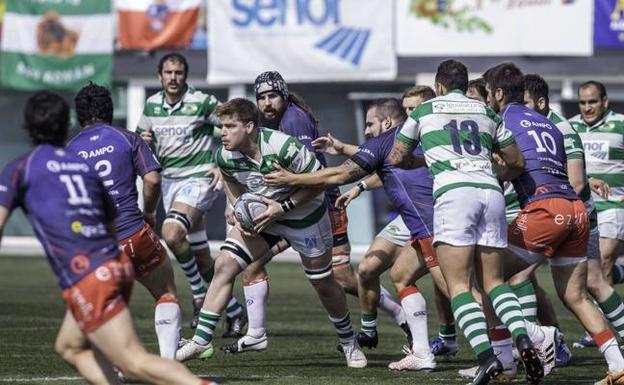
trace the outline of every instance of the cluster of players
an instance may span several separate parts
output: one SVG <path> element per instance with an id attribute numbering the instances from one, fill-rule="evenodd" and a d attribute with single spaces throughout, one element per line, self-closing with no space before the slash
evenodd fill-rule
<path id="1" fill-rule="evenodd" d="M 542 263 L 550 264 L 557 294 L 588 332 L 577 346 L 597 346 L 608 364 L 608 375 L 596 384 L 624 384 L 624 360 L 617 341 L 624 336 L 624 304 L 612 285 L 624 279 L 624 268 L 615 264 L 624 235 L 624 117 L 609 110 L 605 86 L 592 80 L 578 87 L 580 114 L 568 121 L 549 107 L 548 85 L 539 75 L 525 75 L 511 62 L 488 69 L 481 79 L 469 81 L 467 67 L 457 60 L 447 60 L 438 65 L 434 87 L 416 86 L 406 91 L 401 100 L 391 98 L 374 101 L 366 112 L 365 142 L 359 145 L 347 144 L 329 135 L 319 137 L 318 120 L 300 97 L 290 92 L 282 76 L 273 70 L 259 75 L 254 84 L 256 103 L 239 97 L 223 103 L 185 83 L 189 67 L 183 56 L 172 52 L 161 59 L 157 70 L 163 89 L 147 100 L 136 134 L 112 126 L 113 104 L 108 89 L 91 83 L 79 91 L 74 101 L 81 132 L 67 142 L 69 107 L 61 97 L 48 92 L 37 93 L 27 103 L 23 122 L 36 148 L 7 165 L 0 178 L 0 230 L 15 207 L 23 207 L 59 280 L 67 310 L 54 348 L 92 384 L 118 383 L 120 375 L 156 384 L 207 384 L 174 360 L 206 359 L 214 355 L 213 335 L 223 312 L 227 318 L 226 336 L 236 339 L 220 348 L 229 354 L 268 349 L 265 314 L 270 282 L 264 265 L 289 246 L 299 253 L 305 273 L 333 324 L 348 366 L 361 369 L 368 364 L 361 347 L 376 348 L 378 308 L 389 314 L 407 336 L 402 358 L 388 364 L 391 370 L 434 371 L 437 357 L 457 354 L 456 325 L 464 334 L 477 359 L 477 366 L 459 372 L 476 384 L 514 379 L 521 360 L 528 382 L 536 383 L 571 357 L 547 293 L 538 284 L 534 272 Z M 374 240 L 356 271 L 352 270 L 345 207 L 364 191 L 382 187 L 399 214 Z M 161 357 L 148 354 L 137 339 L 126 304 L 135 277 L 155 298 L 155 326 Z M 160 233 L 183 270 L 193 293 L 192 339 L 180 338 L 181 313 L 168 254 L 155 233 L 155 212 L 162 194 L 166 215 Z M 231 226 L 215 262 L 209 252 L 204 216 L 223 188 L 227 197 L 226 219 Z M 253 231 L 243 229 L 233 214 L 232 205 L 245 191 L 259 195 L 267 209 L 255 218 Z M 415 283 L 429 272 L 433 278 L 440 329 L 438 335 L 429 342 L 426 301 Z M 361 330 L 355 334 L 344 293 L 358 296 L 361 309 Z M 242 274 L 245 310 L 231 294 L 237 276 Z M 380 284 L 380 275 L 388 269 L 399 300 Z M 324 153 L 348 157 L 340 166 L 327 167 Z M 143 209 L 138 206 L 137 176 L 142 179 Z M 358 181 L 357 186 L 341 195 L 339 186 Z"/>

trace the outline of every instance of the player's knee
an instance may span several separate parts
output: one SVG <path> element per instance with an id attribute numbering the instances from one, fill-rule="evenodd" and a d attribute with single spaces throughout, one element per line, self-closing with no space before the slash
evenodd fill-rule
<path id="1" fill-rule="evenodd" d="M 379 276 L 365 260 L 358 266 L 358 276 L 361 283 L 365 285 L 373 282 L 378 280 Z"/>
<path id="2" fill-rule="evenodd" d="M 187 215 L 181 212 L 172 209 L 167 215 L 163 223 L 162 234 L 164 239 L 168 246 L 173 247 L 177 246 L 186 241 L 186 236 L 191 228 L 191 222 Z"/>
<path id="3" fill-rule="evenodd" d="M 316 284 L 325 281 L 329 279 L 334 280 L 332 268 L 332 263 L 328 263 L 324 265 L 317 265 L 312 267 L 304 266 L 304 274 L 312 284 Z"/>
<path id="4" fill-rule="evenodd" d="M 268 275 L 263 267 L 259 267 L 254 264 L 252 264 L 243 270 L 242 275 L 242 280 L 244 284 L 248 284 L 252 282 L 264 280 L 268 279 Z"/>

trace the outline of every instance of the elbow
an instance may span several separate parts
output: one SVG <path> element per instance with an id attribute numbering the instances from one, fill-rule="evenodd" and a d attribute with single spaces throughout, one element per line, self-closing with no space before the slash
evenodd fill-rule
<path id="1" fill-rule="evenodd" d="M 583 190 L 584 190 L 585 186 L 585 181 L 582 179 L 570 179 L 569 181 L 573 189 L 577 195 L 580 195 Z"/>
<path id="2" fill-rule="evenodd" d="M 144 188 L 152 190 L 157 189 L 155 190 L 160 190 L 161 184 L 161 177 L 159 173 L 157 172 L 150 172 L 143 177 L 143 180 Z"/>

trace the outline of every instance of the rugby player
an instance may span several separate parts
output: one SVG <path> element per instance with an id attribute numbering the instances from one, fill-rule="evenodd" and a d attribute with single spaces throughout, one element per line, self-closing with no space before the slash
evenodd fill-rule
<path id="1" fill-rule="evenodd" d="M 615 338 L 599 311 L 588 297 L 587 288 L 587 246 L 589 238 L 589 213 L 568 180 L 566 172 L 566 154 L 563 133 L 547 118 L 523 105 L 524 101 L 524 77 L 519 69 L 511 63 L 504 63 L 487 71 L 484 75 L 488 92 L 488 104 L 502 116 L 504 125 L 512 132 L 525 158 L 525 171 L 512 181 L 520 203 L 521 211 L 509 227 L 508 234 L 510 243 L 509 248 L 518 258 L 505 258 L 505 272 L 512 275 L 531 266 L 535 268 L 548 257 L 557 292 L 561 300 L 576 316 L 587 331 L 592 335 L 609 366 L 609 373 L 605 381 L 616 380 L 624 376 L 624 362 Z M 533 322 L 525 322 L 535 345 L 543 345 L 549 339 L 544 329 L 535 330 Z M 503 175 L 507 166 L 500 159 L 496 164 Z"/>
<path id="2" fill-rule="evenodd" d="M 266 71 L 257 76 L 254 84 L 258 108 L 261 112 L 260 121 L 261 126 L 281 131 L 298 139 L 310 152 L 314 153 L 323 167 L 327 166 L 323 152 L 314 148 L 313 143 L 319 144 L 318 122 L 311 110 L 299 96 L 290 92 L 282 76 L 277 71 Z M 249 321 L 249 325 L 246 335 L 234 343 L 223 346 L 224 351 L 234 353 L 263 350 L 268 347 L 265 324 L 265 311 L 269 288 L 268 277 L 264 266 L 274 254 L 282 249 L 278 244 L 269 256 L 255 261 L 243 271 L 243 284 Z M 326 191 L 333 235 L 332 266 L 336 279 L 348 294 L 358 295 L 358 282 L 350 262 L 350 245 L 347 233 L 348 222 L 345 209 L 337 207 L 335 202 L 341 191 L 334 187 Z M 382 287 L 380 307 L 394 318 L 396 323 L 409 333 L 404 313 L 388 291 Z M 358 333 L 358 341 L 361 347 L 377 347 L 377 337 L 371 328 L 368 333 Z M 371 326 L 376 325 L 377 318 L 375 313 L 374 320 L 372 315 L 365 315 L 363 322 Z"/>
<path id="3" fill-rule="evenodd" d="M 190 328 L 196 328 L 198 314 L 214 271 L 204 221 L 204 215 L 218 197 L 222 187 L 221 176 L 214 160 L 214 153 L 218 144 L 215 140 L 219 137 L 218 122 L 213 112 L 219 103 L 215 96 L 204 93 L 187 84 L 188 65 L 184 56 L 177 53 L 168 53 L 161 58 L 158 65 L 158 76 L 163 89 L 148 98 L 136 130 L 146 142 L 151 145 L 163 169 L 162 176 L 163 202 L 166 214 L 162 227 L 162 236 L 184 272 L 193 292 L 193 315 Z M 246 320 L 243 308 L 233 296 L 226 309 L 228 325 L 224 337 L 239 337 Z"/>
<path id="4" fill-rule="evenodd" d="M 68 152 L 82 157 L 89 166 L 98 173 L 118 212 L 115 222 L 116 235 L 123 250 L 133 263 L 136 279 L 145 286 L 156 301 L 154 323 L 158 339 L 161 356 L 174 360 L 179 338 L 181 323 L 181 312 L 177 298 L 172 267 L 164 247 L 153 230 L 155 223 L 154 213 L 160 198 L 160 166 L 146 143 L 135 133 L 112 127 L 113 103 L 109 89 L 91 83 L 80 90 L 74 98 L 78 122 L 82 128 L 81 132 L 69 141 L 66 147 Z M 143 181 L 144 211 L 139 210 L 136 180 L 138 175 Z"/>
<path id="5" fill-rule="evenodd" d="M 68 364 L 77 369 L 88 382 L 94 384 L 118 383 L 113 365 L 126 375 L 151 384 L 207 385 L 213 383 L 195 376 L 179 363 L 150 354 L 143 347 L 136 334 L 127 304 L 133 282 L 133 267 L 129 259 L 119 248 L 113 229 L 115 210 L 108 194 L 97 174 L 79 157 L 63 148 L 69 125 L 69 108 L 66 102 L 57 95 L 43 91 L 35 94 L 27 102 L 24 114 L 24 125 L 35 147 L 6 166 L 0 177 L 0 235 L 13 209 L 19 207 L 23 209 L 44 249 L 52 269 L 57 277 L 67 309 L 55 343 L 55 350 Z"/>
<path id="6" fill-rule="evenodd" d="M 218 107 L 217 114 L 222 124 L 222 146 L 217 153 L 217 162 L 224 177 L 229 201 L 233 203 L 245 191 L 261 194 L 268 208 L 255 219 L 255 230 L 252 234 L 246 231 L 238 224 L 229 233 L 215 264 L 216 274 L 211 284 L 199 317 L 199 325 L 192 339 L 177 351 L 176 358 L 181 361 L 193 358 L 208 358 L 213 354 L 212 335 L 220 314 L 232 292 L 232 287 L 237 275 L 256 259 L 265 256 L 273 245 L 283 238 L 300 254 L 305 274 L 312 284 L 336 329 L 349 367 L 361 368 L 366 366 L 367 361 L 358 344 L 352 328 L 344 291 L 333 276 L 331 247 L 333 240 L 325 195 L 322 189 L 275 188 L 266 185 L 263 176 L 279 167 L 284 167 L 296 173 L 307 173 L 319 169 L 322 165 L 305 146 L 295 138 L 281 132 L 258 126 L 259 112 L 256 106 L 248 100 L 236 98 Z"/>
<path id="7" fill-rule="evenodd" d="M 413 170 L 400 170 L 390 165 L 388 159 L 394 138 L 406 118 L 404 110 L 396 99 L 382 99 L 372 103 L 367 111 L 365 134 L 367 139 L 351 157 L 340 166 L 326 168 L 310 174 L 293 174 L 282 170 L 266 175 L 265 179 L 269 185 L 288 185 L 304 187 L 325 188 L 351 183 L 375 172 L 381 181 L 390 201 L 399 212 L 408 230 L 407 239 L 397 249 L 396 244 L 398 240 L 390 235 L 390 228 L 402 225 L 398 221 L 388 229 L 386 236 L 380 234 L 369 248 L 358 268 L 360 280 L 360 303 L 363 314 L 362 331 L 377 338 L 376 325 L 376 310 L 379 294 L 379 276 L 391 267 L 391 277 L 399 295 L 412 336 L 412 343 L 402 360 L 391 363 L 389 367 L 396 370 L 433 370 L 436 364 L 428 345 L 427 313 L 425 300 L 414 282 L 429 270 L 446 291 L 431 245 L 433 211 L 431 175 L 423 163 L 421 168 Z M 360 182 L 357 189 L 366 190 L 367 186 L 365 182 Z M 367 315 L 375 323 L 365 323 Z M 406 244 L 414 247 L 401 247 Z"/>
<path id="8" fill-rule="evenodd" d="M 446 60 L 438 66 L 435 83 L 437 97 L 420 105 L 410 116 L 396 137 L 391 156 L 392 163 L 404 168 L 412 168 L 420 164 L 420 160 L 413 157 L 412 150 L 418 142 L 422 143 L 427 163 L 434 177 L 434 243 L 439 264 L 447 284 L 455 318 L 476 354 L 479 366 L 472 384 L 484 384 L 503 371 L 502 365 L 495 356 L 488 337 L 485 315 L 471 293 L 471 280 L 474 262 L 481 286 L 491 299 L 496 314 L 505 324 L 513 336 L 526 368 L 527 378 L 534 383 L 543 377 L 543 368 L 528 336 L 518 299 L 503 280 L 502 253 L 507 244 L 503 194 L 492 170 L 491 155 L 494 150 L 509 166 L 499 177 L 510 180 L 523 172 L 524 161 L 510 131 L 503 127 L 496 114 L 480 102 L 464 96 L 468 86 L 467 68 L 456 60 Z"/>

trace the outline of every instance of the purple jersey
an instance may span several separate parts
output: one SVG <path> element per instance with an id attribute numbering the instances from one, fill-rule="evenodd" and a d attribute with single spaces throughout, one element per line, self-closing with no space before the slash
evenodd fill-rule
<path id="1" fill-rule="evenodd" d="M 119 239 L 124 239 L 133 235 L 145 225 L 142 213 L 138 205 L 138 194 L 136 186 L 136 179 L 137 175 L 141 177 L 152 171 L 160 171 L 161 167 L 149 147 L 137 134 L 104 124 L 98 124 L 84 129 L 67 144 L 66 149 L 81 157 L 97 172 L 114 202 L 117 212 L 115 224 Z"/>
<path id="2" fill-rule="evenodd" d="M 504 126 L 512 132 L 515 140 L 525 160 L 525 170 L 523 174 L 512 182 L 522 208 L 531 202 L 547 198 L 559 197 L 573 200 L 579 198 L 569 183 L 566 171 L 566 158 L 563 134 L 559 130 L 556 125 L 539 113 L 518 103 L 512 103 L 505 108 L 502 114 Z"/>
<path id="3" fill-rule="evenodd" d="M 278 127 L 279 131 L 283 132 L 296 138 L 310 151 L 313 152 L 323 167 L 327 167 L 327 163 L 323 152 L 316 149 L 312 146 L 312 141 L 319 137 L 317 125 L 313 118 L 302 108 L 293 102 L 289 102 L 280 122 Z M 328 199 L 330 210 L 335 209 L 335 201 L 340 195 L 340 191 L 338 187 L 332 187 L 325 192 Z"/>
<path id="4" fill-rule="evenodd" d="M 106 223 L 114 217 L 114 209 L 106 191 L 98 177 L 83 160 L 59 147 L 48 145 L 41 145 L 7 165 L 0 176 L 0 205 L 11 211 L 18 206 L 22 207 L 46 253 L 51 266 L 58 278 L 60 286 L 65 289 L 75 284 L 103 263 L 119 255 L 119 248 L 115 236 L 108 230 Z"/>
<path id="5" fill-rule="evenodd" d="M 399 212 L 410 231 L 413 238 L 420 239 L 433 236 L 433 200 L 432 196 L 433 180 L 428 168 L 424 166 L 409 170 L 397 168 L 391 165 L 389 159 L 395 136 L 400 130 L 401 125 L 387 131 L 376 137 L 369 139 L 359 147 L 358 152 L 350 158 L 353 161 L 369 173 L 376 172 L 380 177 L 387 195 L 392 203 Z M 416 155 L 423 156 L 422 148 L 418 146 L 415 151 Z"/>

